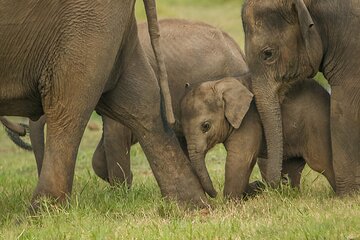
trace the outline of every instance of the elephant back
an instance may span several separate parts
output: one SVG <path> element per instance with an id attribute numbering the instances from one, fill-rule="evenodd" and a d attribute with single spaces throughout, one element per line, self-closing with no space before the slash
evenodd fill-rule
<path id="1" fill-rule="evenodd" d="M 185 85 L 189 84 L 192 85 L 207 81 L 218 80 L 224 77 L 240 76 L 248 72 L 248 68 L 244 59 L 244 55 L 237 44 L 229 35 L 214 27 L 204 23 L 177 19 L 166 19 L 160 21 L 161 46 L 164 54 L 168 77 L 175 117 L 179 122 L 180 118 L 180 102 L 185 93 Z M 157 74 L 157 68 L 155 59 L 150 42 L 146 23 L 140 23 L 138 29 L 140 42 L 153 69 Z"/>

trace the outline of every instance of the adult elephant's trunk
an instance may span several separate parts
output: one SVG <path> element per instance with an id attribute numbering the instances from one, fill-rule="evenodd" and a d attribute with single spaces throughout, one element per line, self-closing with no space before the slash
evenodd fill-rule
<path id="1" fill-rule="evenodd" d="M 190 161 L 193 168 L 200 181 L 201 184 L 205 192 L 211 197 L 216 197 L 217 193 L 213 186 L 212 182 L 205 164 L 205 154 L 201 152 L 202 153 L 199 153 L 194 150 L 189 150 Z"/>
<path id="2" fill-rule="evenodd" d="M 266 166 L 265 177 L 265 181 L 272 186 L 276 186 L 280 183 L 283 155 L 283 136 L 282 125 L 281 110 L 280 105 L 277 94 L 277 89 L 276 84 L 272 86 L 272 81 L 264 79 L 253 79 L 253 90 L 255 94 L 256 105 L 259 112 L 264 129 L 267 146 L 267 156 L 268 158 Z"/>
<path id="3" fill-rule="evenodd" d="M 145 7 L 148 25 L 149 32 L 151 43 L 157 63 L 158 69 L 158 73 L 159 83 L 161 91 L 164 100 L 164 104 L 166 115 L 167 121 L 172 127 L 175 123 L 175 119 L 172 107 L 171 97 L 169 87 L 167 74 L 163 55 L 161 51 L 160 44 L 159 24 L 158 24 L 155 0 L 143 0 Z"/>

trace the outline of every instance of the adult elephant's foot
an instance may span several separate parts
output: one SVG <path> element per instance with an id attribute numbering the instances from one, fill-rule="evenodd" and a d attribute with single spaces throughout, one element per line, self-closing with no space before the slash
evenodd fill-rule
<path id="1" fill-rule="evenodd" d="M 33 195 L 29 209 L 30 214 L 35 214 L 40 211 L 46 208 L 46 210 L 53 209 L 60 206 L 62 207 L 66 206 L 69 202 L 70 198 L 70 192 L 63 191 L 59 191 L 55 190 L 57 188 L 50 187 L 50 185 L 45 186 L 40 183 L 39 183 L 33 194 Z"/>
<path id="2" fill-rule="evenodd" d="M 344 197 L 349 196 L 360 193 L 360 184 L 356 184 L 355 182 L 347 182 L 343 180 L 345 179 L 336 179 L 337 183 L 336 184 L 336 195 L 340 197 Z"/>
<path id="3" fill-rule="evenodd" d="M 198 179 L 193 172 L 191 168 L 190 163 L 181 149 L 174 134 L 169 130 L 168 134 L 162 133 L 154 134 L 154 131 L 139 135 L 139 141 L 145 153 L 161 191 L 163 197 L 167 199 L 175 200 L 181 204 L 191 207 L 208 207 L 208 200 Z"/>
<path id="4" fill-rule="evenodd" d="M 189 166 L 184 165 L 182 171 L 177 173 L 173 177 L 170 181 L 165 181 L 165 184 L 160 185 L 162 196 L 166 198 L 166 199 L 175 200 L 185 207 L 194 208 L 198 208 L 209 207 L 208 199 L 196 176 L 192 172 Z"/>

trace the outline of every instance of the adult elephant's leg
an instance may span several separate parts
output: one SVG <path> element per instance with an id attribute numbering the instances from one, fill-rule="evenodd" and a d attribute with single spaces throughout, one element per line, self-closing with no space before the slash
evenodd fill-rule
<path id="1" fill-rule="evenodd" d="M 132 134 L 131 130 L 120 123 L 105 116 L 103 117 L 104 129 L 104 147 L 106 159 L 108 176 L 109 181 L 111 185 L 124 184 L 130 188 L 132 181 L 132 173 L 130 167 L 130 149 L 132 142 Z"/>
<path id="2" fill-rule="evenodd" d="M 342 195 L 350 193 L 360 190 L 360 90 L 359 86 L 352 86 L 349 88 L 344 88 L 344 86 L 332 86 L 331 105 L 331 116 L 330 120 L 331 128 L 331 135 L 333 158 L 333 162 L 336 184 L 336 190 L 337 194 Z"/>
<path id="3" fill-rule="evenodd" d="M 57 201 L 62 202 L 66 200 L 70 195 L 72 187 L 74 172 L 75 162 L 80 141 L 93 108 L 96 103 L 94 100 L 89 99 L 90 92 L 80 92 L 80 87 L 78 92 L 67 96 L 63 99 L 59 99 L 57 104 L 53 104 L 51 109 L 44 109 L 47 116 L 47 129 L 45 151 L 44 158 L 38 184 L 33 196 L 33 207 L 37 207 L 37 199 L 42 196 L 47 196 L 53 198 Z M 84 108 L 85 104 L 89 105 Z"/>
<path id="4" fill-rule="evenodd" d="M 115 89 L 103 96 L 98 106 L 100 112 L 120 121 L 131 129 L 138 139 L 149 162 L 156 179 L 160 187 L 162 196 L 186 202 L 192 202 L 201 206 L 206 199 L 203 189 L 198 180 L 192 171 L 188 161 L 180 147 L 175 135 L 162 119 L 160 107 L 160 91 L 154 74 L 144 55 L 143 51 L 137 39 L 137 44 L 131 56 L 127 60 L 127 67 L 123 73 Z"/>
<path id="5" fill-rule="evenodd" d="M 40 83 L 46 86 L 45 91 L 41 93 L 44 112 L 46 116 L 47 126 L 45 150 L 44 155 L 44 159 L 38 183 L 33 196 L 32 203 L 36 211 L 38 197 L 47 196 L 59 202 L 63 202 L 70 196 L 73 180 L 75 163 L 79 145 L 88 120 L 100 97 L 108 76 L 113 64 L 108 61 L 101 61 L 111 57 L 107 54 L 111 51 L 100 51 L 95 54 L 91 51 L 78 50 L 73 47 L 72 55 L 65 55 L 59 59 L 56 66 L 63 66 L 53 70 L 51 77 L 45 74 Z M 77 61 L 77 59 L 83 59 L 83 61 Z M 114 50 L 113 55 L 117 54 Z M 106 53 L 105 57 L 102 53 Z M 116 56 L 112 56 L 114 60 Z"/>
<path id="6" fill-rule="evenodd" d="M 104 133 L 102 133 L 102 136 L 97 146 L 92 158 L 92 166 L 94 171 L 96 175 L 105 181 L 109 182 L 109 178 L 108 174 L 106 157 L 105 153 L 104 144 Z"/>
<path id="7" fill-rule="evenodd" d="M 45 144 L 44 139 L 44 129 L 46 121 L 46 119 L 45 115 L 43 115 L 36 121 L 29 120 L 30 135 L 30 139 L 35 158 L 37 166 L 38 174 L 38 176 L 40 176 L 44 155 Z"/>

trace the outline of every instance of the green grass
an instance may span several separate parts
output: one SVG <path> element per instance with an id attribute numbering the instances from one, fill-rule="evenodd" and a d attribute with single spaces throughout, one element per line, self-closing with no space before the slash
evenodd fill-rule
<path id="1" fill-rule="evenodd" d="M 131 151 L 134 182 L 132 190 L 110 187 L 94 175 L 91 166 L 91 155 L 102 132 L 87 130 L 81 145 L 77 163 L 71 207 L 48 210 L 49 205 L 44 203 L 44 211 L 39 216 L 31 217 L 26 213 L 32 191 L 37 181 L 35 164 L 32 154 L 17 149 L 1 130 L 0 137 L 0 150 L 2 157 L 0 167 L 0 239 L 85 239 L 260 239 L 355 239 L 360 237 L 360 196 L 350 197 L 341 199 L 334 196 L 326 180 L 306 167 L 300 192 L 285 186 L 278 191 L 266 189 L 263 194 L 244 202 L 227 202 L 220 196 L 211 201 L 212 209 L 205 210 L 185 211 L 175 204 L 163 201 L 151 171 L 139 146 L 133 147 Z M 223 147 L 219 145 L 207 155 L 207 161 L 217 189 L 221 192 L 223 187 L 225 151 Z M 259 180 L 259 173 L 257 168 L 251 178 Z M 93 118 L 92 122 L 100 125 L 98 118 Z"/>
<path id="2" fill-rule="evenodd" d="M 77 161 L 71 205 L 69 208 L 57 208 L 49 210 L 49 204 L 44 204 L 44 211 L 36 217 L 30 217 L 26 212 L 37 178 L 35 162 L 32 154 L 20 150 L 11 143 L 2 130 L 0 134 L 0 239 L 360 239 L 360 196 L 341 198 L 335 197 L 324 177 L 306 168 L 303 173 L 303 178 L 300 192 L 284 186 L 281 190 L 266 189 L 263 194 L 244 202 L 226 202 L 220 195 L 211 202 L 212 208 L 207 210 L 185 211 L 175 204 L 163 201 L 148 164 L 139 146 L 133 147 L 131 151 L 134 184 L 131 190 L 110 187 L 94 175 L 90 159 L 102 132 L 87 130 L 81 144 Z M 195 5 L 193 0 L 158 0 L 160 17 L 179 17 L 205 21 L 221 28 L 230 33 L 242 46 L 243 38 L 240 16 L 240 5 L 239 1 L 209 0 L 199 0 Z M 223 191 L 225 151 L 222 146 L 218 146 L 206 156 L 211 175 L 218 191 Z M 138 1 L 138 16 L 143 20 L 142 3 Z M 260 179 L 258 168 L 253 172 L 252 179 Z M 91 121 L 100 125 L 99 117 L 93 116 Z"/>

